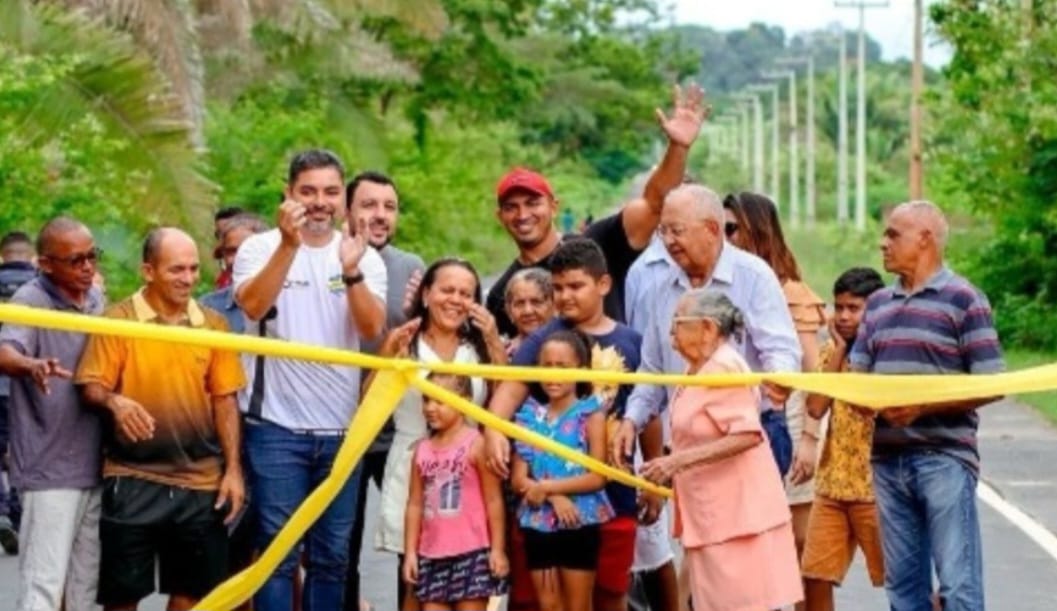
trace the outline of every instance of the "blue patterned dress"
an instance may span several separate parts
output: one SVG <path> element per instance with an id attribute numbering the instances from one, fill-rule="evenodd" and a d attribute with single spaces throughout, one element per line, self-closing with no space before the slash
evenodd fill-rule
<path id="1" fill-rule="evenodd" d="M 602 408 L 599 398 L 592 396 L 578 401 L 552 422 L 548 417 L 548 406 L 531 401 L 521 407 L 514 418 L 517 424 L 582 453 L 588 453 L 587 420 L 592 414 Z M 588 471 L 579 465 L 520 442 L 515 442 L 515 451 L 529 466 L 529 476 L 535 481 L 563 479 L 584 475 Z M 615 515 L 603 488 L 591 493 L 568 495 L 580 514 L 580 526 L 606 523 Z M 522 501 L 517 509 L 520 527 L 541 532 L 554 532 L 562 529 L 551 503 L 545 503 L 538 507 L 533 507 Z"/>

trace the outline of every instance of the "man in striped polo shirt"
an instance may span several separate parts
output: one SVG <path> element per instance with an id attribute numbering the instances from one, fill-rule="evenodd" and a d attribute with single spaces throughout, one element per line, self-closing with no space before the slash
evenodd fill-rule
<path id="1" fill-rule="evenodd" d="M 946 611 L 983 611 L 984 603 L 981 541 L 975 493 L 979 470 L 976 434 L 978 423 L 977 408 L 998 399 L 994 397 L 936 404 L 905 406 L 882 411 L 875 430 L 872 460 L 877 501 L 880 512 L 887 594 L 893 611 L 931 610 L 932 564 L 940 582 L 939 596 Z M 987 297 L 943 264 L 948 227 L 944 214 L 931 202 L 915 201 L 899 205 L 889 216 L 881 243 L 885 269 L 899 277 L 895 284 L 871 295 L 850 359 L 854 370 L 884 374 L 987 374 L 1002 371 L 1004 364 Z"/>

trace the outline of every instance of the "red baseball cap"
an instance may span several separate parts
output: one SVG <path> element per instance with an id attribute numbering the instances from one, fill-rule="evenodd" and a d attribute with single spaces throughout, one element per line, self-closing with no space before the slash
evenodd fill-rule
<path id="1" fill-rule="evenodd" d="M 538 195 L 543 195 L 553 199 L 553 192 L 547 180 L 540 174 L 524 168 L 512 168 L 499 182 L 496 190 L 497 200 L 501 202 L 505 196 L 515 189 L 522 189 Z"/>

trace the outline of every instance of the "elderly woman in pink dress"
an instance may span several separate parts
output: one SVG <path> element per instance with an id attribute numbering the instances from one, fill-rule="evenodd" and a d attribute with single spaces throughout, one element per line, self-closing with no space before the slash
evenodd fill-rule
<path id="1" fill-rule="evenodd" d="M 759 421 L 757 388 L 742 387 L 714 388 L 681 386 L 673 391 L 669 411 L 672 435 L 672 454 L 644 464 L 641 474 L 652 482 L 671 483 L 675 491 L 674 535 L 681 540 L 691 579 L 691 598 L 694 611 L 764 611 L 792 605 L 802 599 L 802 588 L 791 523 L 791 516 L 780 476 Z M 673 346 L 687 362 L 690 374 L 727 374 L 751 371 L 734 344 L 745 324 L 741 313 L 724 294 L 714 290 L 697 289 L 687 292 L 680 301 L 670 327 Z"/>

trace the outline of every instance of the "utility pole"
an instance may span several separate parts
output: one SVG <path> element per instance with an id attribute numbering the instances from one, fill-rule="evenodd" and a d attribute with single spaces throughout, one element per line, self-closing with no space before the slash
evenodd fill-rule
<path id="1" fill-rule="evenodd" d="M 741 115 L 741 122 L 742 126 L 741 135 L 741 161 L 743 176 L 748 176 L 750 169 L 750 121 L 748 108 L 744 105 L 739 107 Z"/>
<path id="2" fill-rule="evenodd" d="M 790 196 L 789 219 L 792 227 L 799 226 L 800 209 L 799 211 L 798 141 L 797 136 L 796 75 L 795 71 L 789 70 L 778 72 L 767 72 L 763 74 L 764 78 L 773 79 L 789 78 L 789 186 Z"/>
<path id="3" fill-rule="evenodd" d="M 910 141 L 909 196 L 910 200 L 919 200 L 923 198 L 923 173 L 921 139 L 922 119 L 921 98 L 923 90 L 922 14 L 923 10 L 922 0 L 914 0 L 914 54 L 912 72 L 912 88 L 910 116 Z"/>
<path id="4" fill-rule="evenodd" d="M 779 188 L 780 176 L 779 164 L 780 136 L 780 85 L 773 84 L 759 84 L 751 86 L 751 90 L 763 93 L 769 92 L 772 96 L 772 116 L 771 120 L 772 128 L 770 187 L 770 196 L 779 210 L 781 209 Z"/>
<path id="5" fill-rule="evenodd" d="M 806 201 L 805 214 L 808 227 L 813 227 L 816 219 L 816 205 L 815 166 L 816 156 L 815 117 L 815 93 L 814 60 L 812 56 L 797 58 L 785 58 L 777 60 L 779 64 L 801 64 L 806 65 L 807 70 L 806 135 Z"/>
<path id="6" fill-rule="evenodd" d="M 839 103 L 837 157 L 837 220 L 840 225 L 846 224 L 849 218 L 848 201 L 848 124 L 847 117 L 848 113 L 847 104 L 847 64 L 846 33 L 842 25 L 839 34 L 840 38 L 839 53 Z"/>
<path id="7" fill-rule="evenodd" d="M 753 168 L 752 177 L 753 191 L 758 192 L 763 192 L 764 172 L 763 129 L 762 109 L 759 96 L 753 93 L 740 93 L 737 98 L 748 104 L 752 111 L 753 117 Z"/>
<path id="8" fill-rule="evenodd" d="M 857 2 L 835 2 L 836 7 L 853 7 L 859 9 L 858 52 L 858 83 L 856 129 L 857 133 L 856 154 L 856 191 L 855 226 L 858 231 L 865 231 L 867 190 L 866 179 L 866 123 L 865 119 L 866 95 L 866 88 L 865 69 L 866 65 L 865 50 L 865 12 L 867 8 L 874 8 L 887 7 L 889 2 L 873 2 L 859 1 Z"/>
<path id="9" fill-rule="evenodd" d="M 741 119 L 740 115 L 732 114 L 726 114 L 719 119 L 726 125 L 726 138 L 728 146 L 728 157 L 736 163 L 741 159 Z"/>

